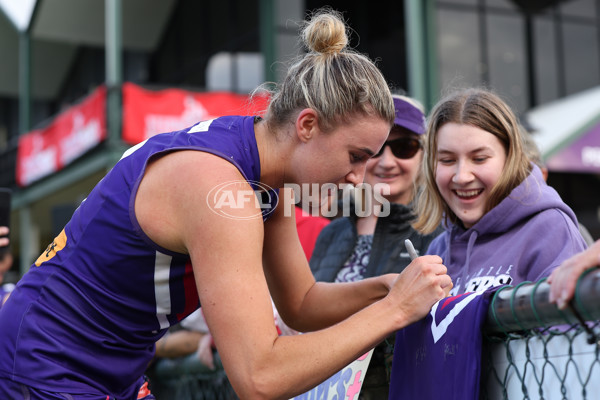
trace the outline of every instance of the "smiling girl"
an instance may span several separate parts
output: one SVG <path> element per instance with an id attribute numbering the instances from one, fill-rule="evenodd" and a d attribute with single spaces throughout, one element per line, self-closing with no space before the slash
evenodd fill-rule
<path id="1" fill-rule="evenodd" d="M 575 214 L 561 199 L 557 192 L 546 184 L 538 167 L 530 162 L 524 150 L 522 135 L 515 115 L 504 101 L 492 92 L 481 89 L 464 89 L 451 94 L 439 102 L 431 112 L 425 149 L 424 175 L 425 185 L 417 204 L 418 219 L 413 226 L 424 233 L 431 232 L 441 221 L 446 230 L 431 243 L 427 253 L 441 256 L 454 283 L 451 295 L 467 292 L 479 292 L 491 287 L 507 284 L 514 285 L 524 281 L 535 281 L 546 276 L 563 261 L 585 248 L 585 243 L 578 230 Z"/>

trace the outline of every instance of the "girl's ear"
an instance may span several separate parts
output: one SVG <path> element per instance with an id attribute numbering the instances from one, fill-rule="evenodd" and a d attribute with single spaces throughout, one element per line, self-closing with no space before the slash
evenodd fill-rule
<path id="1" fill-rule="evenodd" d="M 305 143 L 309 141 L 314 136 L 318 133 L 319 130 L 317 113 L 313 109 L 307 108 L 301 111 L 298 115 L 296 122 L 296 132 L 301 142 Z"/>

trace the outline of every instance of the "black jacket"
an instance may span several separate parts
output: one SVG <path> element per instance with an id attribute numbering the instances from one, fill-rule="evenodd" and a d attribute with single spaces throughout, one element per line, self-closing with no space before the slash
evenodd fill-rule
<path id="1" fill-rule="evenodd" d="M 409 207 L 399 204 L 391 204 L 390 216 L 378 218 L 373 239 L 369 262 L 364 278 L 382 275 L 388 273 L 400 273 L 411 261 L 404 245 L 405 239 L 410 239 L 419 255 L 425 254 L 430 242 L 444 230 L 440 226 L 432 234 L 422 235 L 413 229 L 410 224 L 414 218 L 414 215 Z M 357 240 L 356 216 L 339 218 L 334 220 L 321 231 L 316 242 L 310 261 L 310 266 L 314 276 L 317 281 L 333 282 L 343 265 L 348 259 L 352 253 Z"/>

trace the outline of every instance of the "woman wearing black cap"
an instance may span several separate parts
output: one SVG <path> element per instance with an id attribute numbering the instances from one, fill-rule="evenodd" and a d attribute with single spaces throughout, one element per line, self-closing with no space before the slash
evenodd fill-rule
<path id="1" fill-rule="evenodd" d="M 324 228 L 318 239 L 310 261 L 311 268 L 317 281 L 348 282 L 390 273 L 399 273 L 412 261 L 404 245 L 405 238 L 411 240 L 418 255 L 424 254 L 430 242 L 441 232 L 441 228 L 428 235 L 421 235 L 410 226 L 415 217 L 411 205 L 419 180 L 419 173 L 423 155 L 421 138 L 425 131 L 425 118 L 420 104 L 409 97 L 394 95 L 395 117 L 394 124 L 387 140 L 379 152 L 367 162 L 365 177 L 365 190 L 373 190 L 362 197 L 385 200 L 381 202 L 356 201 L 355 212 L 337 219 Z M 393 336 L 376 347 L 370 362 L 360 395 L 360 399 L 387 399 L 393 346 Z M 365 210 L 364 205 L 372 205 L 371 210 Z"/>

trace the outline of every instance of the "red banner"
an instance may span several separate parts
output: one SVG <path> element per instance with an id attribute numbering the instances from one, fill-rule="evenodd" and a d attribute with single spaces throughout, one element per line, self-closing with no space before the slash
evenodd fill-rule
<path id="1" fill-rule="evenodd" d="M 58 171 L 97 145 L 106 138 L 106 114 L 105 110 L 106 98 L 106 88 L 102 86 L 97 89 L 82 102 L 69 108 L 57 116 L 46 128 L 32 131 L 19 137 L 16 174 L 17 183 L 22 186 L 26 186 L 39 179 Z"/>
<path id="2" fill-rule="evenodd" d="M 157 91 L 146 90 L 132 83 L 124 83 L 123 88 L 123 115 L 122 140 L 130 144 L 136 144 L 156 134 L 186 128 L 200 121 L 226 115 L 262 115 L 268 106 L 268 96 L 257 96 L 253 97 L 227 92 L 194 93 L 178 89 L 168 89 Z M 57 116 L 46 128 L 32 131 L 23 135 L 19 139 L 17 158 L 17 183 L 22 186 L 26 186 L 61 169 L 106 139 L 106 89 L 102 85 L 82 102 L 69 108 Z"/>
<path id="3" fill-rule="evenodd" d="M 123 122 L 122 137 L 124 141 L 130 144 L 136 144 L 156 134 L 183 129 L 193 125 L 200 121 L 226 115 L 262 115 L 267 107 L 269 99 L 265 96 L 256 96 L 252 98 L 248 96 L 227 92 L 219 92 L 199 93 L 186 91 L 179 89 L 168 89 L 157 91 L 150 91 L 131 83 L 124 83 L 123 88 Z"/>

